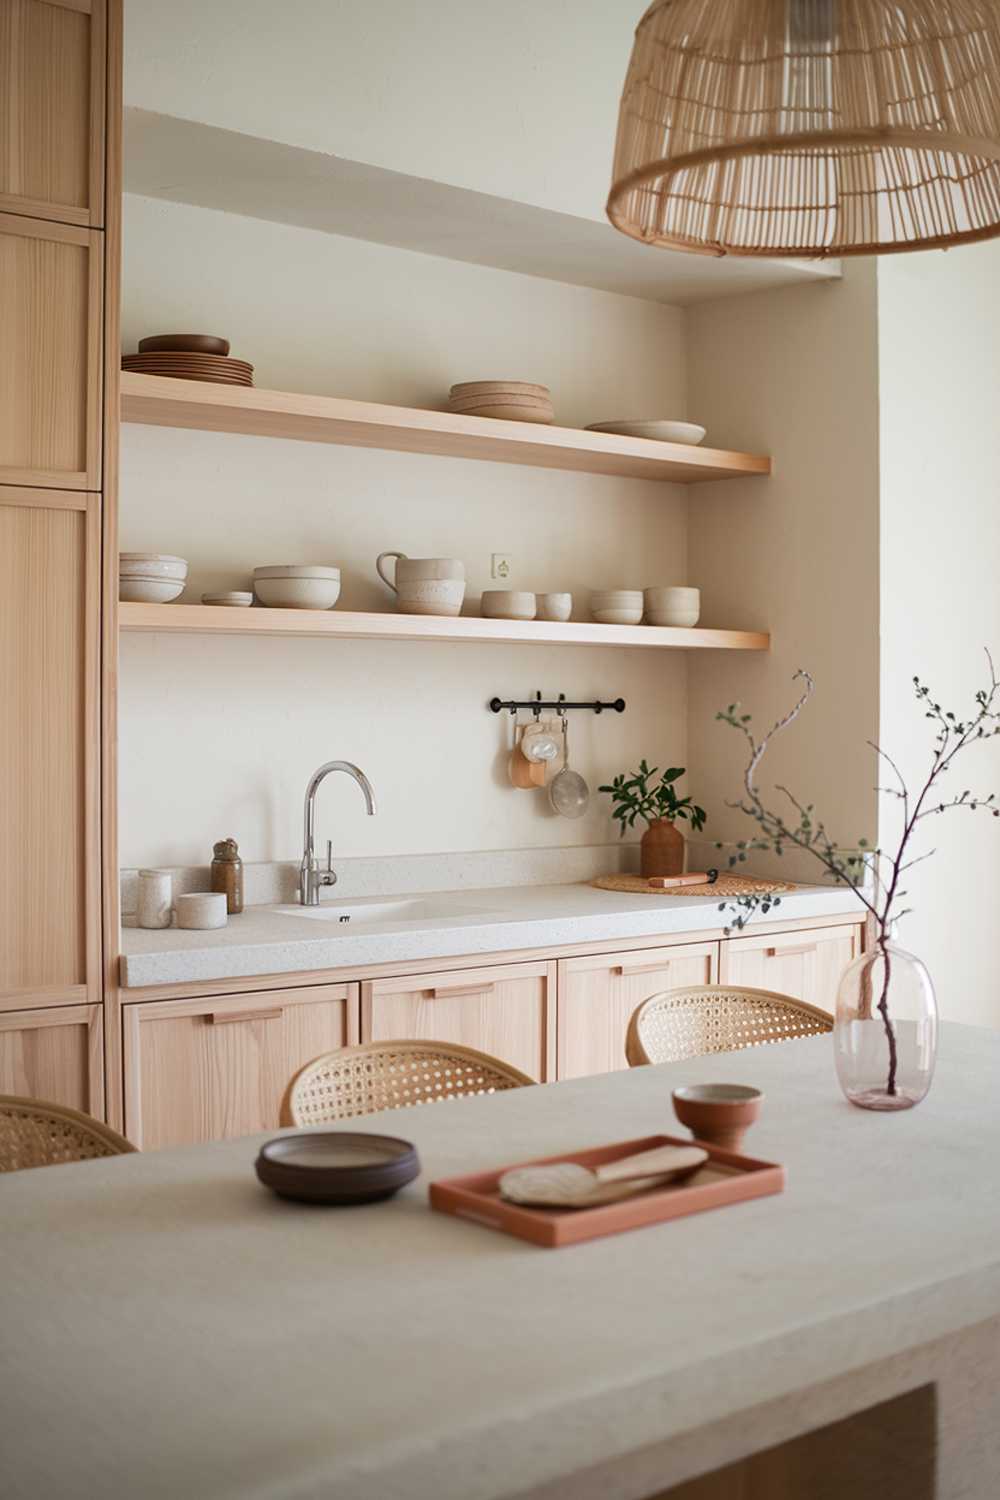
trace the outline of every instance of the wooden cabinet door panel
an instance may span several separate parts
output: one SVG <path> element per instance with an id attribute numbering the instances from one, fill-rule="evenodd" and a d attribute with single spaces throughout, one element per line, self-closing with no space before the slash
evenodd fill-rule
<path id="1" fill-rule="evenodd" d="M 741 985 L 775 991 L 807 1002 L 833 1014 L 837 989 L 844 968 L 861 952 L 863 924 L 856 924 L 733 938 L 722 943 L 721 982 L 727 985 Z"/>
<path id="2" fill-rule="evenodd" d="M 0 487 L 0 956 L 0 1005 L 50 1004 L 61 999 L 96 1000 L 99 980 L 99 901 L 97 855 L 98 702 L 97 685 L 98 498 L 77 493 Z"/>
<path id="3" fill-rule="evenodd" d="M 710 984 L 716 981 L 719 943 L 713 941 L 576 958 L 562 961 L 559 966 L 558 1077 L 562 1079 L 626 1069 L 625 1040 L 630 1017 L 636 1008 L 651 996 L 676 987 Z"/>
<path id="4" fill-rule="evenodd" d="M 509 1063 L 540 1082 L 554 1078 L 555 990 L 555 964 L 537 962 L 490 968 L 445 972 L 367 982 L 362 987 L 362 1040 L 422 1040 L 453 1043 L 473 1048 Z"/>
<path id="5" fill-rule="evenodd" d="M 103 222 L 105 57 L 105 0 L 0 0 L 0 209 L 74 224 L 98 226 Z"/>
<path id="6" fill-rule="evenodd" d="M 278 1127 L 284 1095 L 294 1073 L 316 1056 L 357 1041 L 357 985 L 333 984 L 202 999 L 131 1004 L 124 1007 L 125 1120 L 127 1137 L 143 1150 L 222 1139 Z"/>
<path id="7" fill-rule="evenodd" d="M 103 1038 L 101 1006 L 95 1004 L 68 1006 L 0 1013 L 0 1092 L 64 1105 L 104 1119 L 103 1080 Z"/>
<path id="8" fill-rule="evenodd" d="M 102 285 L 102 236 L 99 232 L 0 213 L 0 484 L 98 490 L 100 486 Z"/>

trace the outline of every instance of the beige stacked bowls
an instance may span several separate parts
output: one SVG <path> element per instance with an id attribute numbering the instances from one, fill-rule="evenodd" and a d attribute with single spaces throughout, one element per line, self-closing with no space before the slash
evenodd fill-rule
<path id="1" fill-rule="evenodd" d="M 143 553 L 121 553 L 119 557 L 119 599 L 126 602 L 165 603 L 173 601 L 182 593 L 187 579 L 188 565 L 186 560 L 172 555 Z"/>
<path id="2" fill-rule="evenodd" d="M 339 598 L 341 586 L 340 569 L 334 566 L 307 564 L 266 565 L 254 569 L 253 589 L 261 605 L 273 608 L 312 609 L 325 610 L 333 608 Z"/>
<path id="3" fill-rule="evenodd" d="M 700 614 L 700 592 L 698 588 L 673 586 L 647 588 L 643 591 L 646 622 L 655 626 L 680 627 L 690 628 L 697 624 Z"/>
<path id="4" fill-rule="evenodd" d="M 454 413 L 505 420 L 512 420 L 551 424 L 554 420 L 554 410 L 549 389 L 543 385 L 514 381 L 479 381 L 452 385 L 449 398 L 449 410 Z"/>

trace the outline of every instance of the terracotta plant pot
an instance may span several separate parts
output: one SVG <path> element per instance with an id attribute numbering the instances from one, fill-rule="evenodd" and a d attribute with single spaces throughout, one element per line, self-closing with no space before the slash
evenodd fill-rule
<path id="1" fill-rule="evenodd" d="M 641 875 L 646 878 L 656 876 L 675 876 L 683 873 L 685 856 L 685 839 L 672 821 L 665 819 L 655 819 L 648 827 L 641 840 Z"/>

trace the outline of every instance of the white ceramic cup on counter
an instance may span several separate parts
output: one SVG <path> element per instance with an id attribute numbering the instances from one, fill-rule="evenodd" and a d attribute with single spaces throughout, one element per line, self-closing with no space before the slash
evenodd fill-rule
<path id="1" fill-rule="evenodd" d="M 397 596 L 397 607 L 401 612 L 411 614 L 456 616 L 460 615 L 466 587 L 464 562 L 453 558 L 410 558 L 398 551 L 388 551 L 378 555 L 376 569 L 380 577 Z M 395 559 L 394 577 L 390 578 L 382 565 L 390 559 Z"/>
<path id="2" fill-rule="evenodd" d="M 227 897 L 224 893 L 198 892 L 178 896 L 176 902 L 177 926 L 183 929 L 208 930 L 225 927 L 227 923 Z"/>
<path id="3" fill-rule="evenodd" d="M 173 913 L 172 876 L 170 872 L 152 869 L 139 869 L 138 876 L 136 919 L 139 927 L 149 929 L 162 929 L 170 927 Z"/>
<path id="4" fill-rule="evenodd" d="M 691 628 L 697 624 L 700 614 L 700 592 L 698 588 L 673 586 L 648 588 L 643 591 L 646 623 L 656 626 L 680 627 Z"/>
<path id="5" fill-rule="evenodd" d="M 554 622 L 567 622 L 572 615 L 573 599 L 572 594 L 567 592 L 555 592 L 538 594 L 538 617 L 543 620 Z"/>

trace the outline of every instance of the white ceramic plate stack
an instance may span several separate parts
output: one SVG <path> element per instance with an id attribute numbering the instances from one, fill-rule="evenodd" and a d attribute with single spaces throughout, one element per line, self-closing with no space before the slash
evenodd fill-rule
<path id="1" fill-rule="evenodd" d="M 260 604 L 266 607 L 327 610 L 333 608 L 339 598 L 341 587 L 340 568 L 323 565 L 294 564 L 290 565 L 271 565 L 255 568 L 253 580 L 254 591 Z"/>
<path id="2" fill-rule="evenodd" d="M 593 619 L 599 623 L 618 625 L 637 625 L 642 621 L 644 604 L 642 590 L 607 590 L 592 592 L 590 598 L 590 606 Z"/>
<path id="3" fill-rule="evenodd" d="M 505 420 L 511 420 L 550 424 L 554 421 L 554 411 L 549 388 L 543 385 L 514 381 L 481 381 L 457 384 L 450 387 L 449 410 L 454 413 Z"/>
<path id="4" fill-rule="evenodd" d="M 694 446 L 700 444 L 706 436 L 706 428 L 695 424 L 670 420 L 646 420 L 640 421 L 621 420 L 591 424 L 584 430 L 642 438 L 657 441 Z"/>
<path id="5" fill-rule="evenodd" d="M 182 593 L 187 579 L 188 564 L 185 559 L 170 555 L 143 553 L 120 553 L 119 558 L 119 599 L 126 602 L 162 604 L 172 602 Z"/>
<path id="6" fill-rule="evenodd" d="M 646 620 L 649 625 L 691 628 L 697 624 L 700 614 L 700 591 L 696 587 L 650 587 L 643 591 Z"/>

